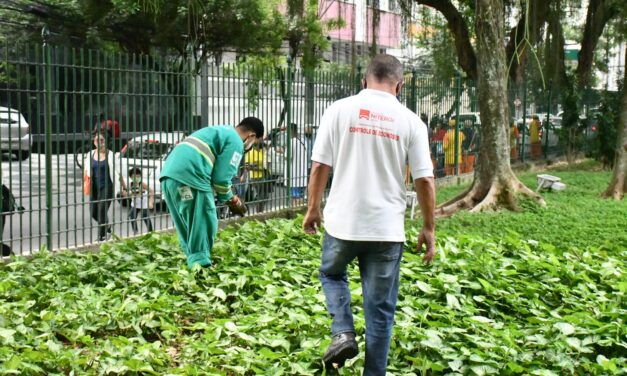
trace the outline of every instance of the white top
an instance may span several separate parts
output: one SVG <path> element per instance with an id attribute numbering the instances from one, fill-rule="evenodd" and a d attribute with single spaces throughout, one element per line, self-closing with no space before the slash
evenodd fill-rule
<path id="1" fill-rule="evenodd" d="M 131 203 L 131 207 L 139 209 L 149 209 L 149 205 L 148 192 L 145 192 L 140 195 L 134 196 L 132 201 Z"/>
<path id="2" fill-rule="evenodd" d="M 427 127 L 416 114 L 405 107 L 391 94 L 377 90 L 365 89 L 358 94 L 335 102 L 326 110 L 322 118 L 312 153 L 312 160 L 333 167 L 333 178 L 330 192 L 324 212 L 325 230 L 331 235 L 342 240 L 405 242 L 404 217 L 406 205 L 406 166 L 408 162 L 413 179 L 433 176 L 433 168 L 429 150 Z"/>
<path id="3" fill-rule="evenodd" d="M 291 185 L 293 187 L 306 187 L 308 174 L 307 167 L 307 148 L 304 139 L 299 136 L 291 139 L 291 174 L 292 178 Z"/>
<path id="4" fill-rule="evenodd" d="M 139 209 L 149 209 L 149 199 L 148 190 L 144 189 L 143 182 L 136 183 L 132 181 L 129 184 L 129 194 L 132 198 L 131 203 L 131 207 Z"/>

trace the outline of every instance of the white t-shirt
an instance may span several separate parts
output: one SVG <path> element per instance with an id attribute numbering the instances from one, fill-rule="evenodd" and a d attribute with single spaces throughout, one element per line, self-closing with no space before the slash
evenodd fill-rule
<path id="1" fill-rule="evenodd" d="M 433 176 L 433 168 L 429 149 L 427 128 L 417 115 L 405 107 L 391 94 L 379 90 L 365 89 L 358 94 L 335 102 L 326 110 L 322 118 L 312 153 L 312 160 L 333 167 L 333 178 L 330 193 L 324 211 L 325 230 L 332 236 L 344 240 L 405 242 L 404 217 L 406 205 L 406 166 L 408 162 L 413 179 Z"/>

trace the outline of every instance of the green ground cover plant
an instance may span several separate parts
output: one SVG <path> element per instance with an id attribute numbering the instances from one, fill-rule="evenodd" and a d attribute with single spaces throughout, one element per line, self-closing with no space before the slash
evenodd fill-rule
<path id="1" fill-rule="evenodd" d="M 214 252 L 214 267 L 208 270 L 188 271 L 174 235 L 160 233 L 104 245 L 100 252 L 51 254 L 44 252 L 32 259 L 18 259 L 0 268 L 0 374 L 39 375 L 69 374 L 148 375 L 322 375 L 320 357 L 329 342 L 329 321 L 317 276 L 321 237 L 305 236 L 300 229 L 302 218 L 248 223 L 221 231 Z M 590 191 L 584 188 L 599 176 L 563 172 L 569 191 L 546 194 L 548 209 L 529 207 L 528 213 L 484 213 L 474 217 L 463 214 L 438 222 L 438 260 L 427 267 L 413 250 L 418 223 L 408 223 L 408 242 L 401 271 L 402 279 L 389 371 L 395 375 L 485 375 L 489 374 L 578 375 L 623 374 L 627 372 L 626 279 L 627 246 L 607 230 L 582 234 L 591 218 L 614 230 L 623 204 L 596 198 L 603 185 Z M 363 318 L 356 269 L 351 269 L 351 286 L 362 355 L 347 364 L 344 375 L 360 374 L 363 363 Z M 542 216 L 574 223 L 561 235 L 555 233 L 559 226 L 525 224 Z M 569 206 L 566 195 L 579 198 Z M 567 214 L 570 206 L 581 208 Z"/>
<path id="2" fill-rule="evenodd" d="M 571 167 L 566 166 L 545 172 L 523 172 L 519 176 L 522 182 L 533 189 L 537 187 L 536 174 L 547 173 L 560 177 L 567 186 L 567 190 L 563 192 L 541 192 L 548 205 L 547 209 L 541 208 L 526 200 L 521 203 L 522 212 L 484 212 L 476 215 L 461 211 L 452 218 L 438 220 L 438 232 L 452 235 L 459 234 L 474 234 L 482 236 L 502 236 L 505 230 L 515 231 L 525 239 L 541 241 L 562 248 L 575 247 L 584 248 L 588 245 L 599 245 L 608 244 L 627 249 L 627 201 L 603 200 L 599 199 L 611 178 L 611 171 L 603 171 L 599 163 L 590 161 Z M 462 192 L 468 186 L 451 186 L 437 189 L 438 203 L 442 203 Z"/>

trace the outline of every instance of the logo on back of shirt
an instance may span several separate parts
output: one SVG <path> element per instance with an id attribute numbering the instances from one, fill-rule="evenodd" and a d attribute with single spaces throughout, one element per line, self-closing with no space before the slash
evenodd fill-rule
<path id="1" fill-rule="evenodd" d="M 383 121 L 388 122 L 394 122 L 394 118 L 382 114 L 374 113 L 369 110 L 365 109 L 360 109 L 359 112 L 359 119 L 362 120 L 371 120 L 383 122 Z"/>

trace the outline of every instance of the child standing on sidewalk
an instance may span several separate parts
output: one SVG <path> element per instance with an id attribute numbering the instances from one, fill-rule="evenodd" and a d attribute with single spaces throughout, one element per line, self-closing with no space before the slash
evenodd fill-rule
<path id="1" fill-rule="evenodd" d="M 130 185 L 129 186 L 129 196 L 131 199 L 130 208 L 128 218 L 130 221 L 134 234 L 138 234 L 138 227 L 136 221 L 138 214 L 140 214 L 149 232 L 153 231 L 152 223 L 148 211 L 154 208 L 154 194 L 147 184 L 142 181 L 142 173 L 141 169 L 134 167 L 129 170 Z"/>

